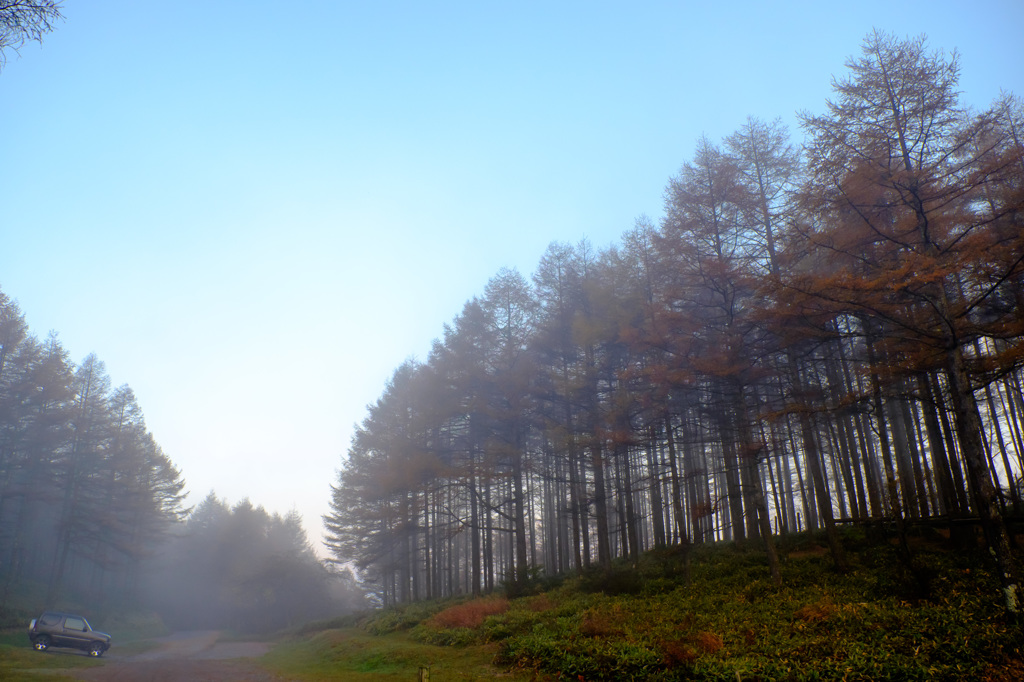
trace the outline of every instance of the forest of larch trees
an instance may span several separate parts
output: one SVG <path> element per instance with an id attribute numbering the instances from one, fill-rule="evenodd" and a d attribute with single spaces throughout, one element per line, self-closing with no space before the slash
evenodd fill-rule
<path id="1" fill-rule="evenodd" d="M 801 113 L 802 142 L 794 142 L 782 122 L 752 118 L 721 142 L 704 138 L 665 189 L 665 214 L 658 223 L 642 216 L 617 244 L 599 251 L 586 242 L 550 245 L 531 278 L 503 268 L 455 318 L 424 360 L 402 363 L 357 430 L 332 489 L 331 511 L 325 518 L 329 550 L 339 562 L 353 563 L 385 604 L 524 585 L 537 577 L 605 567 L 661 546 L 685 553 L 696 544 L 728 541 L 766 553 L 766 576 L 779 581 L 776 536 L 807 530 L 823 533 L 838 571 L 847 565 L 838 534 L 842 524 L 861 524 L 904 539 L 908 524 L 936 524 L 964 542 L 987 542 L 1002 580 L 1002 604 L 1016 611 L 1020 596 L 1006 523 L 1022 514 L 1024 313 L 1024 106 L 1008 92 L 982 112 L 965 107 L 958 92 L 959 55 L 930 48 L 925 38 L 902 39 L 875 32 L 835 80 L 824 114 Z"/>

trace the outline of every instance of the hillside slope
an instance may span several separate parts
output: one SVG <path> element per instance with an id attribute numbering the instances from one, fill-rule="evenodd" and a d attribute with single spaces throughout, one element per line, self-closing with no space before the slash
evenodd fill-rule
<path id="1" fill-rule="evenodd" d="M 561 581 L 535 584 L 527 595 L 512 599 L 497 594 L 479 599 L 418 603 L 371 613 L 352 621 L 309 625 L 270 654 L 265 662 L 285 676 L 307 679 L 414 679 L 419 667 L 430 667 L 432 681 L 488 678 L 593 681 L 606 680 L 972 680 L 1008 681 L 1024 679 L 1024 639 L 1020 625 L 1004 619 L 991 566 L 983 551 L 953 551 L 936 534 L 929 541 L 916 537 L 912 566 L 901 564 L 891 543 L 873 544 L 852 533 L 845 539 L 854 566 L 848 574 L 836 574 L 824 549 L 812 539 L 793 540 L 784 548 L 783 587 L 772 587 L 762 553 L 725 547 L 700 548 L 693 553 L 690 581 L 687 585 L 678 553 L 668 550 L 647 555 L 635 566 L 619 565 L 609 574 L 594 572 Z"/>

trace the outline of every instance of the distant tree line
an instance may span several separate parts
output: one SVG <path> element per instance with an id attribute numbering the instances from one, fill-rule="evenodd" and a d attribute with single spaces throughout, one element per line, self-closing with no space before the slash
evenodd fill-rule
<path id="1" fill-rule="evenodd" d="M 185 508 L 185 481 L 148 430 L 133 391 L 126 384 L 113 389 L 103 363 L 91 354 L 76 366 L 53 333 L 43 342 L 31 335 L 19 306 L 0 291 L 0 620 L 24 611 L 35 614 L 46 608 L 84 609 L 95 615 L 155 611 L 172 627 L 232 628 L 248 632 L 266 632 L 363 606 L 363 596 L 351 573 L 322 563 L 308 544 L 298 513 L 271 515 L 245 500 L 230 508 L 211 494 L 194 509 Z"/>
<path id="2" fill-rule="evenodd" d="M 268 633 L 366 606 L 365 597 L 350 570 L 336 567 L 328 568 L 317 556 L 308 542 L 299 514 L 294 511 L 285 516 L 269 514 L 246 499 L 231 507 L 211 493 L 193 511 L 163 553 L 164 560 L 150 572 L 146 592 L 168 626 L 175 628 L 229 628 L 237 632 Z"/>
<path id="3" fill-rule="evenodd" d="M 900 39 L 876 32 L 867 37 L 822 115 L 802 114 L 803 150 L 793 145 L 783 124 L 752 119 L 719 144 L 705 138 L 665 190 L 665 214 L 658 225 L 643 217 L 617 244 L 597 253 L 588 243 L 550 245 L 531 279 L 503 268 L 453 321 L 423 362 L 409 361 L 399 367 L 355 434 L 332 491 L 327 547 L 339 561 L 353 562 L 387 603 L 521 586 L 537 573 L 563 574 L 638 556 L 649 548 L 727 541 L 764 547 L 773 580 L 780 580 L 773 538 L 804 529 L 825 531 L 836 567 L 847 567 L 836 523 L 889 521 L 902 534 L 906 521 L 975 519 L 996 557 L 1007 610 L 1018 610 L 1020 593 L 1004 518 L 1021 512 L 1024 430 L 1021 366 L 1024 359 L 1024 107 L 1008 93 L 983 112 L 969 110 L 958 98 L 959 56 L 930 50 L 924 38 Z"/>

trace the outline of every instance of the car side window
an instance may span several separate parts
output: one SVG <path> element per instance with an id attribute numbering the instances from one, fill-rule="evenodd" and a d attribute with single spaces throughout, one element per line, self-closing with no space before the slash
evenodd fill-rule
<path id="1" fill-rule="evenodd" d="M 66 630 L 85 631 L 85 623 L 83 619 L 71 617 L 67 617 L 65 621 L 65 625 L 64 626 Z"/>
<path id="2" fill-rule="evenodd" d="M 44 614 L 40 619 L 40 625 L 51 626 L 59 624 L 60 620 L 60 616 L 55 614 Z"/>

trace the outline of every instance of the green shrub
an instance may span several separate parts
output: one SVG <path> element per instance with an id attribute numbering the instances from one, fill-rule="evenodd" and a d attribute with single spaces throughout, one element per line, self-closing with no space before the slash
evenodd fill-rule
<path id="1" fill-rule="evenodd" d="M 369 614 L 362 612 L 357 612 L 325 620 L 313 621 L 301 624 L 289 630 L 288 633 L 296 635 L 302 635 L 314 633 L 326 630 L 354 627 L 363 621 L 368 619 Z"/>
<path id="2" fill-rule="evenodd" d="M 580 589 L 587 592 L 596 593 L 600 592 L 608 595 L 631 594 L 639 594 L 644 588 L 644 579 L 637 568 L 629 565 L 618 565 L 609 570 L 595 567 L 584 572 L 580 579 Z"/>
<path id="3" fill-rule="evenodd" d="M 415 641 L 441 646 L 466 646 L 480 642 L 481 634 L 476 630 L 464 627 L 442 628 L 431 627 L 426 624 L 422 624 L 413 628 L 410 634 Z"/>
<path id="4" fill-rule="evenodd" d="M 372 635 L 382 635 L 398 631 L 409 630 L 452 603 L 452 601 L 443 602 L 435 601 L 417 602 L 390 607 L 368 615 L 359 625 Z"/>
<path id="5" fill-rule="evenodd" d="M 482 636 L 485 641 L 499 641 L 514 635 L 530 631 L 538 623 L 543 619 L 538 612 L 522 609 L 514 609 L 501 614 L 490 617 L 485 620 L 482 629 Z"/>
<path id="6" fill-rule="evenodd" d="M 661 653 L 654 646 L 620 640 L 599 638 L 585 638 L 560 642 L 553 639 L 542 629 L 528 634 L 513 636 L 503 642 L 499 654 L 500 660 L 513 667 L 534 668 L 572 679 L 585 679 L 589 681 L 610 680 L 647 680 L 655 673 L 664 669 Z"/>

